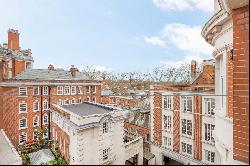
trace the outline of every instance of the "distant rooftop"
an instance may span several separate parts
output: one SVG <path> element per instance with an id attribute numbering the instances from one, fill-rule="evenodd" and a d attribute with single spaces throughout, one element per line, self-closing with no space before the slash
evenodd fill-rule
<path id="1" fill-rule="evenodd" d="M 80 116 L 88 116 L 96 114 L 101 114 L 110 113 L 108 112 L 113 111 L 113 109 L 109 107 L 102 105 L 98 104 L 86 103 L 81 103 L 83 104 L 66 105 L 62 105 L 61 107 L 67 110 Z"/>
<path id="2" fill-rule="evenodd" d="M 76 76 L 74 78 L 72 75 L 70 71 L 68 71 L 61 69 L 50 70 L 48 69 L 27 69 L 19 74 L 15 77 L 12 79 L 19 80 L 89 80 L 91 79 L 82 72 L 76 72 Z"/>

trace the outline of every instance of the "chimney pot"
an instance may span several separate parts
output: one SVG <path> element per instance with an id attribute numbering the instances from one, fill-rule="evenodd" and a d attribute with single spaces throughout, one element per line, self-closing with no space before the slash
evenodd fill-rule
<path id="1" fill-rule="evenodd" d="M 72 64 L 70 70 L 72 77 L 76 77 L 76 72 L 80 71 L 73 65 Z"/>
<path id="2" fill-rule="evenodd" d="M 49 70 L 54 70 L 54 66 L 51 64 L 49 64 L 48 69 Z"/>

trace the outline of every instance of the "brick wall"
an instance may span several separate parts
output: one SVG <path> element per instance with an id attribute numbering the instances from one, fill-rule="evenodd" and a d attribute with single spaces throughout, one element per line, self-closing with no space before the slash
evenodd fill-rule
<path id="1" fill-rule="evenodd" d="M 194 96 L 194 158 L 198 160 L 201 160 L 202 158 L 202 126 L 202 115 L 201 117 L 202 111 L 202 97 L 200 96 Z"/>
<path id="2" fill-rule="evenodd" d="M 249 5 L 241 8 L 233 10 L 232 14 L 233 22 L 233 42 L 234 54 L 233 63 L 234 67 L 233 76 L 233 95 L 234 93 L 233 102 L 233 119 L 234 117 L 233 126 L 233 145 L 234 159 L 245 162 L 249 163 Z"/>
<path id="3" fill-rule="evenodd" d="M 65 132 L 56 124 L 52 122 L 51 125 L 51 135 L 54 139 L 55 141 L 58 141 L 58 142 L 57 146 L 60 152 L 68 164 L 70 163 L 70 156 L 69 151 L 70 139 L 69 135 Z M 56 134 L 55 134 L 57 131 L 57 140 L 56 140 L 56 136 L 55 136 Z M 62 146 L 60 148 L 60 141 Z M 65 152 L 64 150 L 65 148 Z"/>
<path id="4" fill-rule="evenodd" d="M 83 90 L 83 95 L 57 96 L 57 86 L 49 86 L 50 92 L 50 96 L 45 96 L 41 95 L 42 93 L 42 89 L 41 85 L 39 90 L 40 96 L 33 96 L 33 86 L 28 86 L 28 97 L 18 97 L 19 91 L 19 87 L 0 87 L 1 93 L 5 95 L 0 97 L 0 106 L 1 110 L 0 113 L 1 119 L 0 127 L 2 127 L 11 141 L 16 148 L 19 144 L 19 134 L 23 132 L 27 133 L 27 140 L 33 140 L 33 135 L 34 129 L 43 128 L 48 127 L 48 125 L 42 125 L 42 118 L 45 113 L 49 114 L 48 110 L 42 110 L 42 104 L 45 99 L 49 102 L 50 107 L 52 103 L 56 105 L 59 99 L 65 100 L 66 98 L 70 100 L 75 99 L 77 100 L 82 97 L 82 101 L 86 101 L 86 86 L 82 86 Z M 99 103 L 100 101 L 101 86 L 98 84 L 95 95 L 93 92 L 93 88 L 91 88 L 91 92 L 87 95 L 90 97 L 96 95 L 96 102 Z M 19 103 L 23 101 L 27 103 L 27 113 L 19 114 Z M 19 130 L 19 120 L 23 117 L 27 118 L 27 129 L 23 129 Z M 33 102 L 38 99 L 39 105 L 39 112 L 33 112 Z M 39 127 L 33 127 L 33 118 L 36 114 L 39 118 Z"/>
<path id="5" fill-rule="evenodd" d="M 229 50 L 227 53 L 227 95 L 228 93 L 227 101 L 228 105 L 227 103 L 227 115 L 228 117 L 233 118 L 233 63 L 230 58 L 230 54 L 231 54 Z"/>
<path id="6" fill-rule="evenodd" d="M 158 143 L 161 144 L 162 144 L 162 98 L 161 93 L 154 93 L 154 97 L 153 102 L 154 102 L 153 115 L 153 140 Z"/>
<path id="7" fill-rule="evenodd" d="M 180 150 L 180 96 L 174 96 L 173 101 L 174 99 L 174 106 L 173 123 L 173 149 L 175 152 L 179 152 Z"/>
<path id="8" fill-rule="evenodd" d="M 26 61 L 22 60 L 13 59 L 12 62 L 12 75 L 13 77 L 20 73 L 26 69 L 25 62 Z"/>

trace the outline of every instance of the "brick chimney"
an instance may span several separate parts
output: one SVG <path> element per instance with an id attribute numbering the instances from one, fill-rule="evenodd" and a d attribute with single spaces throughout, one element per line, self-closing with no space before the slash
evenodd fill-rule
<path id="1" fill-rule="evenodd" d="M 55 69 L 53 65 L 51 63 L 50 65 L 49 63 L 48 70 L 54 70 Z"/>
<path id="2" fill-rule="evenodd" d="M 80 71 L 73 65 L 72 64 L 70 70 L 72 77 L 76 77 L 76 72 Z"/>
<path id="3" fill-rule="evenodd" d="M 20 49 L 19 44 L 19 35 L 18 30 L 10 29 L 8 31 L 8 48 L 15 51 L 15 50 L 19 50 Z"/>
<path id="4" fill-rule="evenodd" d="M 191 63 L 191 78 L 194 78 L 196 75 L 196 61 L 192 60 Z"/>

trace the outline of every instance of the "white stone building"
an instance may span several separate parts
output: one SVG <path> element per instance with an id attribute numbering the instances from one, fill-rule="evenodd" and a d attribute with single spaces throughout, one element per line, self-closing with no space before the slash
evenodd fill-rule
<path id="1" fill-rule="evenodd" d="M 53 139 L 58 141 L 58 147 L 68 163 L 72 165 L 85 164 L 103 165 L 104 164 L 115 164 L 125 165 L 126 162 L 133 163 L 142 164 L 143 160 L 143 139 L 139 137 L 135 139 L 129 139 L 124 134 L 124 120 L 127 115 L 127 111 L 121 109 L 108 107 L 100 104 L 82 103 L 84 104 L 64 105 L 61 106 L 57 105 L 53 105 L 52 112 L 52 121 L 51 132 Z"/>

